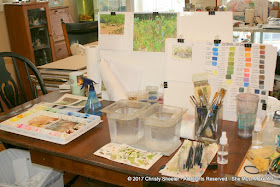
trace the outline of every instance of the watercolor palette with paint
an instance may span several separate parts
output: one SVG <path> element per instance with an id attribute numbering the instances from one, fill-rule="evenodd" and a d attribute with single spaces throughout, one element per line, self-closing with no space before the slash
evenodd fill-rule
<path id="1" fill-rule="evenodd" d="M 56 109 L 51 107 L 51 104 L 45 103 L 40 104 L 36 105 L 27 111 L 21 114 L 0 123 L 0 129 L 6 131 L 30 137 L 60 144 L 66 144 L 75 139 L 94 127 L 98 125 L 103 120 L 98 116 L 80 113 L 78 112 L 72 112 L 65 110 Z"/>

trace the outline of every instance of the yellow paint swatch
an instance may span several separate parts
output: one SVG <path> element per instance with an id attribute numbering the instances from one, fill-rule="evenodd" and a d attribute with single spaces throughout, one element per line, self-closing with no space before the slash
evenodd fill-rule
<path id="1" fill-rule="evenodd" d="M 20 119 L 16 117 L 14 117 L 9 120 L 11 121 L 18 121 Z"/>
<path id="2" fill-rule="evenodd" d="M 217 76 L 218 72 L 217 70 L 214 70 L 213 73 L 214 76 Z"/>
<path id="3" fill-rule="evenodd" d="M 245 53 L 245 57 L 251 57 L 251 53 Z"/>
<path id="4" fill-rule="evenodd" d="M 226 80 L 226 85 L 232 85 L 232 80 Z"/>

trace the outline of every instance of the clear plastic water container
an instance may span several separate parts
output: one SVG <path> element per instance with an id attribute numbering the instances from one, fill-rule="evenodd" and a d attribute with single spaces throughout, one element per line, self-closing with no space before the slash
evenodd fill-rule
<path id="1" fill-rule="evenodd" d="M 120 100 L 108 106 L 101 110 L 102 112 L 106 113 L 108 121 L 109 128 L 111 141 L 116 143 L 127 144 L 132 145 L 137 143 L 144 135 L 144 128 L 143 124 L 140 123 L 139 115 L 143 113 L 145 109 L 147 109 L 150 105 L 149 103 L 127 100 Z"/>
<path id="2" fill-rule="evenodd" d="M 181 108 L 175 107 L 159 104 L 154 104 L 145 111 L 141 116 L 141 120 L 145 127 L 145 137 L 146 147 L 152 151 L 163 152 L 169 152 L 174 150 L 181 144 L 180 137 L 180 133 L 182 117 L 183 112 Z"/>

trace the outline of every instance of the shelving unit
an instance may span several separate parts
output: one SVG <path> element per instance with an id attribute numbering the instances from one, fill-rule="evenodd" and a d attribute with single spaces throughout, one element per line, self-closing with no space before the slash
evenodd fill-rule
<path id="1" fill-rule="evenodd" d="M 48 2 L 36 2 L 34 3 L 24 3 L 4 4 L 5 12 L 9 35 L 10 42 L 12 51 L 26 57 L 32 61 L 36 66 L 46 64 L 56 60 L 54 53 L 54 48 L 52 34 L 50 19 Z"/>
<path id="2" fill-rule="evenodd" d="M 45 64 L 52 62 L 56 60 L 54 50 L 54 45 L 52 33 L 52 29 L 50 19 L 50 12 L 48 2 L 35 2 L 33 3 L 20 3 L 6 4 L 4 5 L 6 21 L 8 30 L 10 43 L 11 47 L 11 51 L 19 54 L 29 59 L 33 64 L 37 66 Z M 30 85 L 24 83 L 28 81 L 27 75 L 24 71 L 20 71 L 20 75 L 22 80 L 27 97 L 27 99 L 32 99 Z M 26 68 L 23 64 L 18 63 L 19 69 Z"/>

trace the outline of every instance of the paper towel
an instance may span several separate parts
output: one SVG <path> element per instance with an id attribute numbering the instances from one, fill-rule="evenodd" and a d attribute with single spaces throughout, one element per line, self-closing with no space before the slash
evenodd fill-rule
<path id="1" fill-rule="evenodd" d="M 87 46 L 86 49 L 86 53 L 87 71 L 87 76 L 88 78 L 93 80 L 98 83 L 98 86 L 95 86 L 95 89 L 98 94 L 101 90 L 101 81 L 99 69 L 99 64 L 100 60 L 99 49 L 97 45 L 93 45 L 91 46 Z"/>

